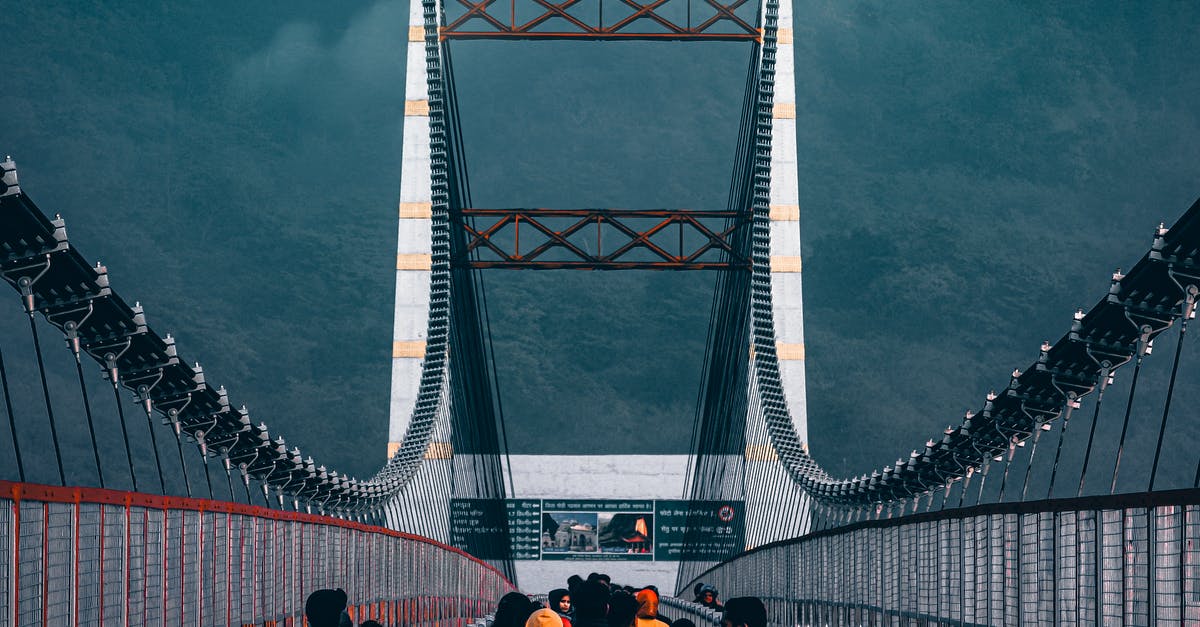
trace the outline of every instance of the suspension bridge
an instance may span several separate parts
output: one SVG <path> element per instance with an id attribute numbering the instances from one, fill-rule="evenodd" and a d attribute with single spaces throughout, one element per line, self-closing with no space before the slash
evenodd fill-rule
<path id="1" fill-rule="evenodd" d="M 256 420 L 169 336 L 152 329 L 142 304 L 123 297 L 105 269 L 71 244 L 64 219 L 37 206 L 10 157 L 0 164 L 0 270 L 22 322 L 0 333 L 0 377 L 13 475 L 0 482 L 0 625 L 302 624 L 304 597 L 317 588 L 346 588 L 355 619 L 395 624 L 469 624 L 490 612 L 499 597 L 523 585 L 522 561 L 583 552 L 607 541 L 626 543 L 618 553 L 670 563 L 676 596 L 663 604 L 706 625 L 721 618 L 685 601 L 696 583 L 716 585 L 725 597 L 752 595 L 766 600 L 771 624 L 1175 624 L 1200 622 L 1200 460 L 1164 456 L 1164 445 L 1192 415 L 1190 406 L 1172 403 L 1200 287 L 1200 202 L 1149 233 L 1149 249 L 1064 325 L 1061 337 L 1031 349 L 1028 363 L 976 406 L 891 464 L 856 477 L 838 478 L 825 471 L 807 448 L 791 6 L 787 0 L 569 1 L 412 0 L 410 17 L 404 160 L 401 175 L 388 461 L 372 478 L 355 478 L 326 467 Z M 740 127 L 727 205 L 717 208 L 602 208 L 582 199 L 577 207 L 480 207 L 472 201 L 451 56 L 457 40 L 661 40 L 699 46 L 707 42 L 741 42 L 748 60 Z M 691 445 L 677 495 L 638 495 L 641 504 L 575 506 L 568 494 L 526 495 L 514 489 L 482 272 L 501 270 L 711 271 L 716 279 Z M 610 526 L 593 537 L 544 527 L 560 511 Z M 33 483 L 26 468 L 52 457 L 56 484 Z M 1185 464 L 1191 486 L 1164 482 L 1164 468 Z M 1130 480 L 1129 455 L 1151 459 L 1148 476 Z M 48 437 L 31 442 L 24 427 L 37 422 Z M 1120 425 L 1116 442 L 1106 442 L 1101 423 Z M 1147 405 L 1156 420 L 1138 420 Z"/>

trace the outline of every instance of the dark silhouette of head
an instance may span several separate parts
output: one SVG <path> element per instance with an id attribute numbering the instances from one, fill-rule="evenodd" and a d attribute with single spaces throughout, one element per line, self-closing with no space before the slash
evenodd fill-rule
<path id="1" fill-rule="evenodd" d="M 305 613 L 311 627 L 338 627 L 341 616 L 347 605 L 348 597 L 343 589 L 321 589 L 310 594 L 305 605 Z"/>
<path id="2" fill-rule="evenodd" d="M 572 588 L 571 593 L 572 603 L 575 607 L 576 615 L 582 622 L 584 618 L 591 619 L 603 619 L 608 612 L 608 608 L 610 593 L 609 589 L 602 583 L 598 581 L 585 581 Z"/>
<path id="3" fill-rule="evenodd" d="M 729 600 L 725 603 L 722 623 L 723 627 L 766 627 L 767 623 L 766 607 L 758 597 L 738 597 Z"/>
<path id="4" fill-rule="evenodd" d="M 588 575 L 587 581 L 592 582 L 598 582 L 602 583 L 606 587 L 611 588 L 611 579 L 609 575 L 601 573 L 596 573 L 594 572 Z"/>
<path id="5" fill-rule="evenodd" d="M 636 598 L 623 590 L 611 594 L 609 601 L 608 622 L 609 627 L 631 627 L 637 618 L 639 603 Z"/>
<path id="6" fill-rule="evenodd" d="M 498 604 L 493 623 L 494 627 L 523 627 L 530 616 L 536 609 L 533 604 L 527 596 L 518 592 L 510 592 L 502 597 Z"/>

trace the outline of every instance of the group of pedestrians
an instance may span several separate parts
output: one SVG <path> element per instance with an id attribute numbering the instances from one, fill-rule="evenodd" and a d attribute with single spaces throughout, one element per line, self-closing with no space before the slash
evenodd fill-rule
<path id="1" fill-rule="evenodd" d="M 547 596 L 548 607 L 517 591 L 500 598 L 492 627 L 696 627 L 693 621 L 682 617 L 673 621 L 659 613 L 659 592 L 655 586 L 636 587 L 614 584 L 609 576 L 601 573 L 592 573 L 586 579 L 576 575 L 568 579 L 567 588 L 551 590 Z M 762 601 L 754 597 L 742 597 L 729 600 L 725 605 L 720 602 L 716 588 L 698 583 L 694 590 L 696 603 L 722 613 L 724 627 L 766 627 L 766 611 Z"/>
<path id="2" fill-rule="evenodd" d="M 547 607 L 518 592 L 508 593 L 500 599 L 494 616 L 493 627 L 697 627 L 693 621 L 682 617 L 673 621 L 659 613 L 659 592 L 655 586 L 636 587 L 613 584 L 609 575 L 593 572 L 586 579 L 576 575 L 568 578 L 567 587 L 549 591 Z M 766 627 L 766 611 L 762 601 L 755 597 L 734 598 L 722 605 L 716 588 L 698 583 L 694 588 L 695 603 L 722 613 L 723 627 Z M 323 589 L 310 594 L 304 606 L 309 627 L 354 627 L 347 610 L 348 596 L 342 589 Z M 384 627 L 374 620 L 367 620 L 358 627 Z"/>

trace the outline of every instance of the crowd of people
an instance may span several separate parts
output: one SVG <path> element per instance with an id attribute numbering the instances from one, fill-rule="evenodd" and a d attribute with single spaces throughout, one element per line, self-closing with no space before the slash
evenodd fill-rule
<path id="1" fill-rule="evenodd" d="M 554 589 L 548 593 L 548 607 L 519 592 L 508 593 L 500 599 L 494 615 L 493 627 L 696 627 L 693 621 L 683 617 L 673 621 L 659 613 L 659 592 L 653 585 L 639 588 L 614 584 L 608 575 L 593 572 L 585 579 L 575 574 L 567 580 L 567 588 Z M 738 597 L 721 604 L 717 589 L 701 583 L 694 586 L 695 603 L 721 613 L 723 627 L 766 627 L 767 620 L 765 606 L 757 597 Z M 348 596 L 343 590 L 324 589 L 312 593 L 306 601 L 305 612 L 310 627 L 353 627 L 347 611 Z M 379 622 L 367 620 L 358 627 L 383 627 Z"/>
<path id="2" fill-rule="evenodd" d="M 686 618 L 670 619 L 659 612 L 659 592 L 655 586 L 637 587 L 614 584 L 608 575 L 593 572 L 586 579 L 576 575 L 568 579 L 566 587 L 549 591 L 547 607 L 518 592 L 509 593 L 499 600 L 492 627 L 696 627 L 693 621 Z M 724 627 L 766 627 L 766 606 L 756 597 L 740 597 L 721 604 L 716 588 L 698 583 L 693 589 L 696 603 L 721 613 Z"/>

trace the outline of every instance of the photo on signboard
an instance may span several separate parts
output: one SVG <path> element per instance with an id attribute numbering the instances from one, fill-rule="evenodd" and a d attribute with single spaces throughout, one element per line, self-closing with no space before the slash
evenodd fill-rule
<path id="1" fill-rule="evenodd" d="M 654 526 L 652 513 L 598 513 L 599 534 L 598 541 L 601 552 L 615 554 L 649 554 L 653 552 L 653 532 Z"/>
<path id="2" fill-rule="evenodd" d="M 542 523 L 541 545 L 543 553 L 598 553 L 598 515 L 594 512 L 542 512 Z"/>

